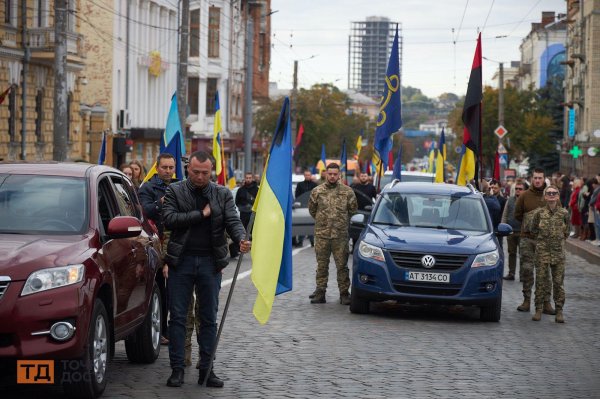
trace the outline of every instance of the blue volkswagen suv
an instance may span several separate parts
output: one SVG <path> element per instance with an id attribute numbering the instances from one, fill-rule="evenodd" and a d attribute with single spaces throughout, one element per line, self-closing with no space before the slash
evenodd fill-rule
<path id="1" fill-rule="evenodd" d="M 480 318 L 485 321 L 499 321 L 501 316 L 502 280 L 504 257 L 497 238 L 512 234 L 510 225 L 500 224 L 495 232 L 482 195 L 473 188 L 446 184 L 416 183 L 393 183 L 382 192 L 368 220 L 364 215 L 358 214 L 352 217 L 351 223 L 364 227 L 354 252 L 350 311 L 354 313 L 368 313 L 371 301 L 395 300 L 401 303 L 428 303 L 473 305 L 481 307 Z"/>

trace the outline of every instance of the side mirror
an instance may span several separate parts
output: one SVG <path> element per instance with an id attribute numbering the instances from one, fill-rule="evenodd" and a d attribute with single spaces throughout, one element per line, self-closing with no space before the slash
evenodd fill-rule
<path id="1" fill-rule="evenodd" d="M 130 216 L 119 216 L 112 219 L 109 223 L 108 227 L 107 236 L 112 239 L 124 238 L 128 238 L 135 237 L 140 235 L 143 229 L 141 223 L 137 218 Z"/>
<path id="2" fill-rule="evenodd" d="M 292 204 L 292 208 L 294 209 L 301 208 L 301 203 L 299 202 L 295 202 Z"/>
<path id="3" fill-rule="evenodd" d="M 505 223 L 500 223 L 497 230 L 495 234 L 496 234 L 497 237 L 501 237 L 508 236 L 513 234 L 513 231 L 511 226 Z"/>
<path id="4" fill-rule="evenodd" d="M 365 215 L 361 213 L 356 213 L 358 214 L 353 215 L 350 220 L 350 223 L 354 225 L 359 225 L 364 226 L 364 225 L 366 221 L 366 215 Z"/>
<path id="5" fill-rule="evenodd" d="M 365 212 L 366 211 L 370 211 L 368 212 L 372 211 L 373 207 L 372 205 L 368 205 L 364 207 Z"/>

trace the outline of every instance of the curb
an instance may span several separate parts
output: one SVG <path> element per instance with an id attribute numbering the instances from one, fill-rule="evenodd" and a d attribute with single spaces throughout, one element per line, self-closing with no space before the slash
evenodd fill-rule
<path id="1" fill-rule="evenodd" d="M 587 241 L 583 241 L 576 239 L 572 239 L 570 238 L 566 240 L 566 250 L 575 255 L 579 256 L 583 258 L 589 262 L 596 265 L 600 265 L 600 247 L 594 245 Z"/>

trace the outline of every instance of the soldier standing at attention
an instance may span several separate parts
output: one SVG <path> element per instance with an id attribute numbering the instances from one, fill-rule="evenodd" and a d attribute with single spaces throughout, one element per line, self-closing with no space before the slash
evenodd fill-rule
<path id="1" fill-rule="evenodd" d="M 514 215 L 516 220 L 521 222 L 521 228 L 519 248 L 520 258 L 520 275 L 522 279 L 524 300 L 522 304 L 517 307 L 517 311 L 530 312 L 531 291 L 534 284 L 535 256 L 535 240 L 529 230 L 531 219 L 535 210 L 544 206 L 543 192 L 546 187 L 544 173 L 542 169 L 536 168 L 533 172 L 531 187 L 520 195 L 516 202 Z M 543 308 L 543 313 L 554 315 L 555 311 L 550 304 L 548 295 Z M 549 276 L 547 280 L 549 285 Z"/>
<path id="2" fill-rule="evenodd" d="M 556 310 L 555 322 L 564 324 L 563 309 L 565 298 L 564 284 L 565 262 L 565 242 L 569 234 L 569 222 L 568 211 L 559 205 L 559 188 L 554 185 L 549 185 L 543 193 L 547 205 L 537 210 L 532 217 L 530 232 L 536 240 L 536 251 L 535 255 L 536 271 L 535 300 L 536 312 L 531 320 L 537 321 L 541 320 L 544 300 L 550 293 L 550 287 L 548 283 L 548 274 L 551 272 L 553 294 Z"/>
<path id="3" fill-rule="evenodd" d="M 316 289 L 310 303 L 326 303 L 325 295 L 328 281 L 330 257 L 332 253 L 337 269 L 337 278 L 341 304 L 350 305 L 349 289 L 350 285 L 349 272 L 347 265 L 349 238 L 348 231 L 349 219 L 357 210 L 357 200 L 353 189 L 340 183 L 340 169 L 338 164 L 331 163 L 326 167 L 325 176 L 325 183 L 313 189 L 309 201 L 309 212 L 315 220 L 315 249 L 317 261 Z"/>

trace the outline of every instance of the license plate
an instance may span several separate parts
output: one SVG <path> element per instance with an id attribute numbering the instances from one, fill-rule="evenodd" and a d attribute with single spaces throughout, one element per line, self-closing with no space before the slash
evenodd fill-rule
<path id="1" fill-rule="evenodd" d="M 450 283 L 450 273 L 438 273 L 426 272 L 406 271 L 405 274 L 405 279 L 408 281 L 427 282 L 446 283 Z"/>

